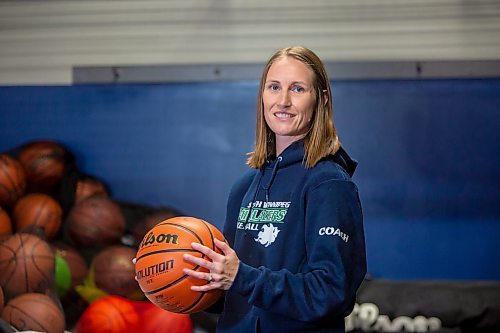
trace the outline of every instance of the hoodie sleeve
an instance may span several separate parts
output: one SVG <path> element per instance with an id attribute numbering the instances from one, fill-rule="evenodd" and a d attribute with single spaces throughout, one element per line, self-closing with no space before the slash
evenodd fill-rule
<path id="1" fill-rule="evenodd" d="M 356 292 L 366 273 L 365 247 L 362 212 L 357 189 L 353 182 L 346 180 L 327 180 L 307 191 L 305 201 L 305 242 L 307 257 L 301 271 L 294 274 L 288 270 L 272 271 L 265 267 L 255 268 L 240 262 L 239 270 L 231 289 L 247 298 L 249 303 L 267 311 L 301 321 L 314 321 L 321 320 L 328 316 L 347 316 L 352 309 L 356 296 Z"/>

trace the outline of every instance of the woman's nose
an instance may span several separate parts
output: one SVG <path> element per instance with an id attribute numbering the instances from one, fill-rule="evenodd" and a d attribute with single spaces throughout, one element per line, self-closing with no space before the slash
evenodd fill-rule
<path id="1" fill-rule="evenodd" d="M 283 90 L 280 95 L 279 101 L 279 105 L 283 107 L 286 107 L 291 105 L 291 100 L 290 95 L 288 90 Z"/>

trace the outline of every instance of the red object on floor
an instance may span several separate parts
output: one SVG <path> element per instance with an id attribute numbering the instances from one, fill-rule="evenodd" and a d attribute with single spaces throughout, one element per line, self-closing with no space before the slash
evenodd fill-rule
<path id="1" fill-rule="evenodd" d="M 110 295 L 101 298 L 90 304 L 84 312 L 75 326 L 74 333 L 94 333 L 98 332 L 117 333 L 130 333 L 134 332 L 149 333 L 163 332 L 176 333 L 192 333 L 192 323 L 189 315 L 179 314 L 166 311 L 159 308 L 148 301 L 134 301 L 115 295 Z"/>

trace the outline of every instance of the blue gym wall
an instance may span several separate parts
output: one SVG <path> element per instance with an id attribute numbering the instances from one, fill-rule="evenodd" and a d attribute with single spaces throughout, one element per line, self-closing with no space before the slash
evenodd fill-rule
<path id="1" fill-rule="evenodd" d="M 354 179 L 359 186 L 364 209 L 369 271 L 374 278 L 405 279 L 500 279 L 500 144 L 499 135 L 500 113 L 500 80 L 437 80 L 333 81 L 334 117 L 343 145 L 360 163 Z M 114 199 L 153 206 L 172 206 L 189 215 L 201 217 L 221 227 L 224 219 L 226 198 L 231 184 L 245 169 L 245 154 L 253 147 L 257 82 L 244 82 L 163 84 L 153 85 L 97 85 L 33 87 L 0 87 L 0 151 L 5 151 L 31 140 L 46 138 L 58 140 L 67 146 L 76 156 L 79 168 L 84 172 L 100 177 L 110 186 Z"/>

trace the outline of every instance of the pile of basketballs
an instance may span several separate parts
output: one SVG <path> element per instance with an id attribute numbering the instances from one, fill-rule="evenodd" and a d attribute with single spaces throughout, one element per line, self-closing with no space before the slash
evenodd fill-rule
<path id="1" fill-rule="evenodd" d="M 145 209 L 129 218 L 123 204 L 113 199 L 105 182 L 94 175 L 88 175 L 80 172 L 73 153 L 59 142 L 48 140 L 35 140 L 0 153 L 0 321 L 19 331 L 27 330 L 59 333 L 64 331 L 85 332 L 152 332 L 159 329 L 170 332 L 192 332 L 192 323 L 188 315 L 166 312 L 148 302 L 135 279 L 135 269 L 132 260 L 145 233 L 160 221 L 179 215 L 176 210 L 169 208 L 153 208 Z"/>

